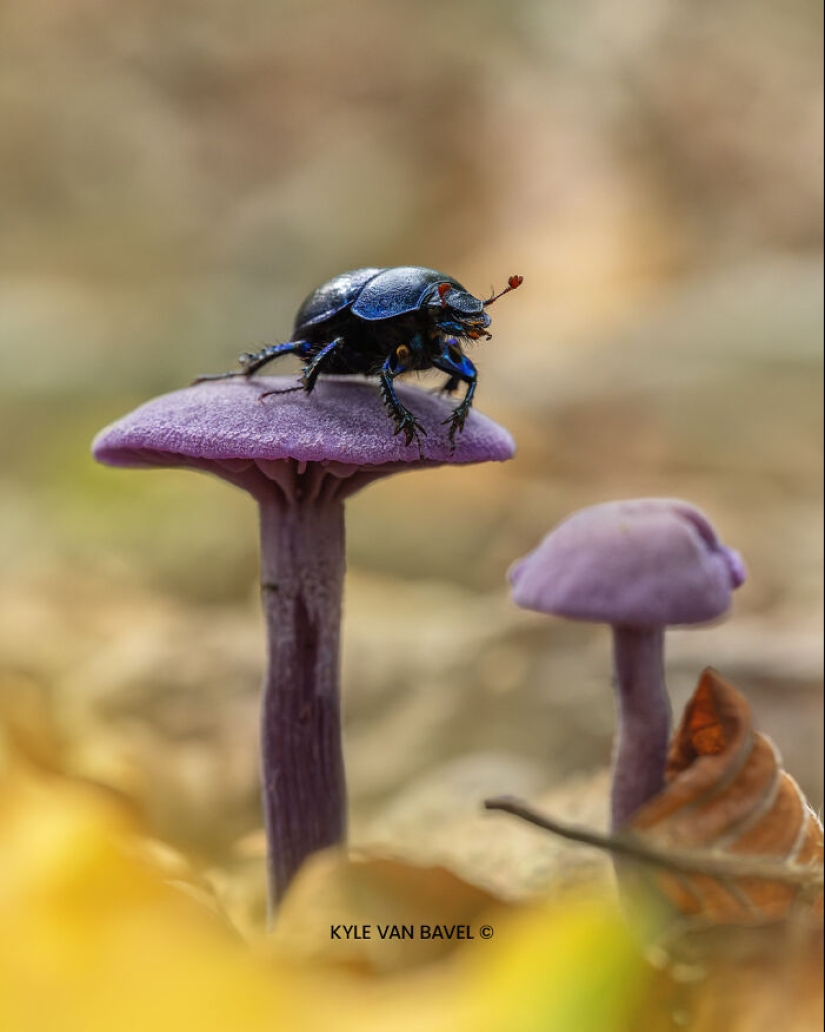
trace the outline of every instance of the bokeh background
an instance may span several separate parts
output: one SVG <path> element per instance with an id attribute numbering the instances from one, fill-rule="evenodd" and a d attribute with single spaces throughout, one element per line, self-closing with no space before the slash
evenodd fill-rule
<path id="1" fill-rule="evenodd" d="M 604 820 L 613 714 L 607 630 L 539 618 L 513 608 L 503 584 L 506 568 L 570 510 L 610 498 L 673 494 L 700 505 L 751 570 L 725 624 L 670 634 L 667 675 L 677 711 L 707 663 L 742 688 L 815 807 L 822 806 L 822 173 L 821 6 L 811 0 L 628 1 L 380 2 L 29 0 L 0 10 L 0 679 L 0 710 L 9 733 L 44 761 L 118 789 L 146 815 L 155 834 L 183 849 L 243 902 L 255 920 L 263 887 L 256 778 L 258 689 L 263 661 L 254 504 L 224 484 L 180 472 L 122 472 L 96 467 L 88 455 L 93 433 L 141 400 L 233 365 L 238 353 L 288 337 L 297 305 L 315 284 L 348 267 L 420 264 L 445 270 L 479 295 L 521 272 L 525 286 L 494 308 L 494 339 L 473 351 L 480 373 L 477 407 L 509 427 L 520 446 L 516 460 L 502 466 L 417 472 L 382 481 L 349 502 L 344 656 L 345 733 L 355 843 L 449 863 L 514 894 L 541 883 L 553 862 L 536 832 L 510 832 L 477 813 L 484 794 L 518 792 L 588 824 Z"/>

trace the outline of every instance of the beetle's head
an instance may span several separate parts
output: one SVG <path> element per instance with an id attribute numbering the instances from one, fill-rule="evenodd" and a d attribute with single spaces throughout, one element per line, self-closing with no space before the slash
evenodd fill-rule
<path id="1" fill-rule="evenodd" d="M 507 288 L 483 301 L 453 283 L 443 282 L 437 285 L 432 299 L 429 304 L 439 331 L 474 340 L 484 336 L 490 339 L 490 334 L 486 332 L 490 324 L 491 320 L 485 309 L 503 295 L 517 288 L 524 281 L 522 276 L 514 275 L 509 278 Z"/>

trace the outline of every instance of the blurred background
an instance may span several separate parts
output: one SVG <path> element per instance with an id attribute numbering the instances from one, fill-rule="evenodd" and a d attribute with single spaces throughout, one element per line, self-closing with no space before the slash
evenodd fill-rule
<path id="1" fill-rule="evenodd" d="M 228 896 L 240 870 L 263 892 L 257 787 L 257 705 L 265 647 L 257 593 L 257 533 L 253 502 L 223 483 L 179 472 L 124 472 L 96 467 L 88 455 L 95 431 L 147 398 L 234 365 L 237 354 L 289 336 L 294 312 L 311 287 L 348 267 L 418 264 L 445 270 L 480 296 L 520 272 L 525 286 L 494 308 L 494 338 L 472 352 L 481 374 L 476 406 L 512 430 L 519 455 L 503 466 L 430 471 L 383 480 L 349 502 L 343 667 L 353 842 L 438 859 L 514 893 L 540 883 L 550 863 L 533 831 L 516 841 L 476 812 L 484 794 L 516 791 L 586 824 L 604 821 L 613 715 L 608 631 L 517 611 L 503 586 L 506 568 L 572 509 L 612 498 L 674 494 L 704 508 L 727 543 L 742 550 L 751 574 L 725 624 L 670 634 L 667 677 L 677 712 L 708 663 L 741 688 L 815 807 L 822 806 L 822 176 L 821 5 L 812 1 L 718 0 L 447 2 L 290 2 L 34 0 L 0 10 L 0 571 L 0 712 L 10 734 L 43 761 L 125 792 L 158 834 L 222 876 Z"/>

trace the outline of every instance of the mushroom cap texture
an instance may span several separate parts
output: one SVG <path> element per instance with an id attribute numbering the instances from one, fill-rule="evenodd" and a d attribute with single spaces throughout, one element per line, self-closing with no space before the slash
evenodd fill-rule
<path id="1" fill-rule="evenodd" d="M 379 466 L 384 473 L 414 465 L 460 464 L 512 458 L 516 447 L 508 432 L 488 418 L 472 410 L 451 451 L 447 427 L 442 425 L 454 406 L 444 399 L 404 384 L 395 386 L 400 399 L 417 417 L 428 433 L 422 438 L 421 455 L 415 442 L 406 447 L 403 436 L 395 434 L 375 384 L 348 378 L 321 378 L 310 395 L 301 390 L 260 398 L 265 392 L 295 389 L 296 378 L 257 377 L 247 380 L 238 378 L 197 384 L 153 399 L 101 431 L 93 442 L 93 455 L 101 462 L 115 466 L 143 467 L 196 465 L 234 473 L 253 463 L 265 470 L 267 463 L 290 459 L 300 464 L 321 463 L 345 475 L 344 471 Z"/>
<path id="2" fill-rule="evenodd" d="M 509 571 L 513 600 L 522 607 L 565 617 L 635 627 L 694 624 L 715 619 L 729 609 L 732 591 L 745 580 L 745 567 L 738 553 L 722 545 L 709 521 L 698 509 L 681 500 L 650 498 L 606 503 L 577 511 L 552 530 L 532 553 L 515 563 Z"/>

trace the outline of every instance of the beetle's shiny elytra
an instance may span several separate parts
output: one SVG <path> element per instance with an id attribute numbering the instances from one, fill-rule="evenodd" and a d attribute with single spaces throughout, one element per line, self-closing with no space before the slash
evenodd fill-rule
<path id="1" fill-rule="evenodd" d="M 404 433 L 407 446 L 426 432 L 412 413 L 401 404 L 393 387 L 394 378 L 404 373 L 434 368 L 448 374 L 443 390 L 452 394 L 462 382 L 467 384 L 466 394 L 447 420 L 451 444 L 465 423 L 477 385 L 477 370 L 462 350 L 462 343 L 489 336 L 490 318 L 485 309 L 500 297 L 521 285 L 523 276 L 511 276 L 505 289 L 484 301 L 472 296 L 457 280 L 431 269 L 416 267 L 389 268 L 365 268 L 342 273 L 315 289 L 298 309 L 291 340 L 240 357 L 240 370 L 198 378 L 195 382 L 238 376 L 248 377 L 274 359 L 292 353 L 305 361 L 300 387 L 311 393 L 319 374 L 361 374 L 378 376 L 381 396 L 395 425 L 395 433 Z"/>

